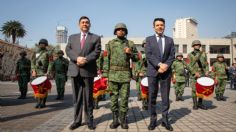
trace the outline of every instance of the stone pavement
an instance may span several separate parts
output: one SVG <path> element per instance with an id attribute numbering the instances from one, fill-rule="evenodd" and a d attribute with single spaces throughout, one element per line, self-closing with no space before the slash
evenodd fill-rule
<path id="1" fill-rule="evenodd" d="M 0 82 L 0 121 L 1 119 L 0 127 L 0 131 L 31 131 L 36 132 L 41 131 L 45 132 L 70 131 L 68 128 L 73 119 L 72 94 L 71 87 L 69 82 L 66 87 L 66 95 L 64 101 L 55 101 L 56 93 L 54 84 L 48 99 L 47 108 L 43 109 L 36 109 L 33 107 L 35 103 L 33 97 L 31 88 L 29 86 L 29 97 L 25 100 L 20 100 L 16 99 L 18 94 L 17 83 L 5 82 Z M 174 89 L 171 89 L 170 100 L 171 98 L 170 113 L 169 111 L 170 121 L 175 131 L 200 131 L 198 132 L 207 131 L 236 131 L 236 90 L 231 90 L 227 87 L 225 94 L 227 101 L 218 101 L 214 98 L 204 102 L 209 108 L 209 110 L 192 110 L 192 100 L 190 94 L 192 89 L 188 88 L 185 88 L 184 99 L 186 100 L 175 102 Z M 148 112 L 141 109 L 142 105 L 141 101 L 137 101 L 136 93 L 133 81 L 131 84 L 131 94 L 129 100 L 129 107 L 130 109 L 128 115 L 129 129 L 125 130 L 120 127 L 116 129 L 110 129 L 109 125 L 112 121 L 112 115 L 109 106 L 109 97 L 107 97 L 108 100 L 99 103 L 100 108 L 98 110 L 94 110 L 94 116 L 96 127 L 95 132 L 120 132 L 124 131 L 133 132 L 143 132 L 148 131 L 147 126 L 149 123 L 149 117 Z M 166 131 L 165 128 L 160 125 L 161 119 L 160 111 L 158 111 L 158 127 L 153 131 Z M 81 126 L 73 131 L 77 132 L 91 131 L 86 126 Z M 157 100 L 157 110 L 161 109 L 160 102 L 160 94 Z"/>

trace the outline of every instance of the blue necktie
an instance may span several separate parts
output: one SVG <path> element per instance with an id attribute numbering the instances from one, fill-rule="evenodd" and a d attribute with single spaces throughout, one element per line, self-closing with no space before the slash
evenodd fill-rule
<path id="1" fill-rule="evenodd" d="M 161 36 L 157 36 L 159 37 L 158 44 L 160 48 L 161 58 L 163 55 L 163 54 L 162 41 Z"/>

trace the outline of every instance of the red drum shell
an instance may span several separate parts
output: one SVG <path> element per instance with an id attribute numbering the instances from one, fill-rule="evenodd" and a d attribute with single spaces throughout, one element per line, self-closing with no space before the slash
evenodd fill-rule
<path id="1" fill-rule="evenodd" d="M 207 98 L 211 96 L 213 94 L 214 90 L 214 80 L 212 78 L 206 77 L 200 77 L 202 78 L 198 78 L 196 84 L 196 95 L 201 98 Z"/>
<path id="2" fill-rule="evenodd" d="M 107 78 L 101 77 L 95 77 L 94 82 L 93 89 L 93 93 L 96 93 L 100 90 L 106 90 L 107 88 Z"/>
<path id="3" fill-rule="evenodd" d="M 141 86 L 140 84 L 141 87 L 142 95 L 148 95 L 148 78 L 146 77 L 141 80 Z"/>
<path id="4" fill-rule="evenodd" d="M 34 91 L 35 97 L 37 97 L 41 98 L 45 97 L 48 91 L 49 90 L 50 90 L 52 86 L 50 81 L 49 80 L 46 76 L 41 76 L 36 78 L 30 83 Z"/>

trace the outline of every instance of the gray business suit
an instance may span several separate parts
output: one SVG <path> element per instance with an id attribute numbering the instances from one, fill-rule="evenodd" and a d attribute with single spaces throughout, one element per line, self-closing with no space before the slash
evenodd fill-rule
<path id="1" fill-rule="evenodd" d="M 80 45 L 80 38 L 81 34 L 80 33 L 78 34 L 74 34 L 70 36 L 69 35 L 68 43 L 66 47 L 66 53 L 67 55 L 70 59 L 67 75 L 72 77 L 72 81 L 73 99 L 74 109 L 75 107 L 74 118 L 74 123 L 76 123 L 81 124 L 82 120 L 82 109 L 84 104 L 85 120 L 88 124 L 88 125 L 92 125 L 93 121 L 93 82 L 94 78 L 97 74 L 97 71 L 96 60 L 99 56 L 101 51 L 101 38 L 97 35 L 90 33 L 88 33 L 86 39 L 84 47 L 81 50 Z M 79 56 L 86 57 L 86 58 L 88 62 L 83 66 L 79 66 L 75 63 L 77 63 L 77 57 Z"/>
<path id="2" fill-rule="evenodd" d="M 163 55 L 161 55 L 159 43 L 158 45 L 156 35 L 154 35 L 146 38 L 146 46 L 145 51 L 148 62 L 147 74 L 148 78 L 149 92 L 149 107 L 151 119 L 151 121 L 156 122 L 157 117 L 156 108 L 156 100 L 158 92 L 159 85 L 158 84 L 160 81 L 160 86 L 162 102 L 162 121 L 166 124 L 168 123 L 168 119 L 169 101 L 169 97 L 171 78 L 171 67 L 172 63 L 175 58 L 175 49 L 173 39 L 169 37 L 165 36 L 164 35 L 165 43 L 165 47 Z M 168 65 L 169 69 L 165 72 L 161 74 L 156 72 L 159 67 L 158 64 L 160 63 L 164 63 Z"/>

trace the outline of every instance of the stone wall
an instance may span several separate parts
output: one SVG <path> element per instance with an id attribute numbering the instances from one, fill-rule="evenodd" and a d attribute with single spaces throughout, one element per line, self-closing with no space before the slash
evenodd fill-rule
<path id="1" fill-rule="evenodd" d="M 0 39 L 0 81 L 9 81 L 9 80 L 13 81 L 16 79 L 14 79 L 16 67 L 16 63 L 17 61 L 20 57 L 19 53 L 23 50 L 25 50 L 27 53 L 27 58 L 31 59 L 34 52 L 29 49 L 21 46 L 17 44 L 12 44 L 4 41 Z"/>

